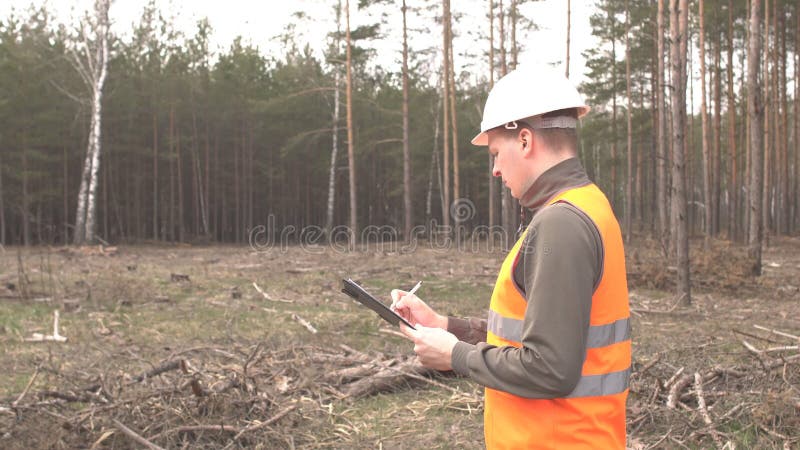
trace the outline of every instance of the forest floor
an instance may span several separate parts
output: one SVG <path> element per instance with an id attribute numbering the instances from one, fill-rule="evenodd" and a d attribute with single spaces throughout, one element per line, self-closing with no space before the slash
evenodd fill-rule
<path id="1" fill-rule="evenodd" d="M 419 295 L 442 312 L 461 316 L 484 315 L 503 252 L 424 248 L 405 253 L 386 248 L 345 253 L 329 247 L 253 249 L 227 246 L 137 246 L 106 248 L 0 248 L 0 448 L 482 448 L 482 389 L 463 378 L 421 370 L 411 356 L 412 345 L 340 292 L 342 278 L 352 277 L 386 300 L 391 288 L 407 288 L 424 279 Z M 700 241 L 693 243 L 693 305 L 681 307 L 672 293 L 675 270 L 653 241 L 641 240 L 627 248 L 634 361 L 628 408 L 628 446 L 642 448 L 800 448 L 800 285 L 800 238 L 774 238 L 764 253 L 764 274 L 757 278 L 746 275 L 744 248 L 714 241 L 711 251 L 702 251 Z M 68 340 L 35 342 L 53 334 L 54 310 L 60 311 L 59 334 Z"/>

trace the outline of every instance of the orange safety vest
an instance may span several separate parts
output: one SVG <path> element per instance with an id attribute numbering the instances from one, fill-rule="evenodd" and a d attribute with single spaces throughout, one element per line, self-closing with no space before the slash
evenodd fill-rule
<path id="1" fill-rule="evenodd" d="M 603 245 L 603 264 L 601 280 L 593 293 L 585 359 L 583 363 L 581 377 L 574 390 L 564 398 L 546 399 L 528 399 L 490 388 L 485 389 L 485 436 L 487 449 L 624 449 L 626 441 L 625 407 L 631 364 L 631 349 L 628 296 L 623 244 L 619 226 L 607 199 L 595 184 L 591 184 L 561 192 L 547 203 L 565 202 L 573 205 L 586 214 L 598 229 Z M 488 323 L 487 343 L 492 345 L 521 347 L 521 333 L 527 302 L 513 281 L 513 273 L 526 232 L 518 240 L 504 261 L 492 295 Z"/>

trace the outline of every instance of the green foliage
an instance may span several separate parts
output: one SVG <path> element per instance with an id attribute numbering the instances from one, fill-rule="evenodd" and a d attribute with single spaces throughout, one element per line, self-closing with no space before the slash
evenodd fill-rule
<path id="1" fill-rule="evenodd" d="M 191 35 L 184 35 L 150 2 L 125 38 L 112 37 L 109 73 L 103 97 L 102 148 L 98 211 L 99 236 L 109 241 L 213 239 L 246 242 L 248 230 L 274 216 L 276 226 L 323 225 L 328 193 L 328 178 L 333 132 L 338 134 L 339 148 L 336 175 L 335 223 L 346 223 L 348 203 L 344 89 L 344 76 L 340 83 L 340 123 L 333 123 L 335 72 L 344 73 L 343 29 L 330 34 L 330 47 L 323 58 L 294 41 L 294 30 L 286 30 L 285 53 L 266 57 L 257 47 L 238 37 L 229 48 L 218 52 L 210 49 L 211 26 L 201 19 Z M 29 11 L 25 17 L 10 17 L 0 24 L 0 86 L 14 86 L 0 91 L 0 143 L 3 153 L 3 190 L 8 241 L 21 241 L 25 223 L 39 221 L 51 231 L 45 233 L 35 226 L 28 231 L 34 242 L 68 242 L 86 149 L 90 97 L 87 88 L 69 62 L 71 49 L 80 49 L 80 37 L 70 30 L 53 26 L 44 9 Z M 356 172 L 359 177 L 359 223 L 397 226 L 402 223 L 401 75 L 373 65 L 374 52 L 368 42 L 381 37 L 381 22 L 352 29 Z M 410 139 L 414 209 L 424 210 L 438 104 L 438 90 L 427 50 L 411 52 Z M 469 141 L 480 120 L 477 106 L 485 96 L 485 87 L 458 91 L 462 180 L 468 195 L 480 200 L 487 180 L 484 153 L 470 148 Z M 368 8 L 400 9 L 391 3 L 370 4 Z"/>

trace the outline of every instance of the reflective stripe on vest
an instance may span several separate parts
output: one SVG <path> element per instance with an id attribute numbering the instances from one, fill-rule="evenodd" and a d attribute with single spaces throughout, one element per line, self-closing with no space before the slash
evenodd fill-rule
<path id="1" fill-rule="evenodd" d="M 579 380 L 574 390 L 566 398 L 572 398 L 603 395 L 609 395 L 624 392 L 629 386 L 630 367 L 624 370 L 600 375 L 583 375 Z M 600 348 L 630 340 L 630 320 L 626 318 L 604 325 L 594 325 L 589 327 L 586 342 L 587 349 Z M 494 311 L 489 311 L 487 328 L 491 333 L 521 347 L 522 333 L 524 320 L 505 317 Z"/>
<path id="2" fill-rule="evenodd" d="M 597 375 L 583 375 L 574 389 L 566 398 L 592 397 L 616 394 L 624 392 L 628 387 L 631 370 L 630 366 L 629 368 L 621 371 Z"/>
<path id="3" fill-rule="evenodd" d="M 601 325 L 594 325 L 589 327 L 586 343 L 586 348 L 599 348 L 625 341 L 630 339 L 630 322 L 628 318 L 621 319 L 609 324 Z M 487 329 L 497 336 L 509 341 L 521 344 L 524 320 L 502 317 L 499 313 L 489 310 Z"/>

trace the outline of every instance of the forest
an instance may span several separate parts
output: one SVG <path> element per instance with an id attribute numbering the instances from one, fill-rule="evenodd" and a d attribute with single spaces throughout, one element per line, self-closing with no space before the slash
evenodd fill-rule
<path id="1" fill-rule="evenodd" d="M 374 293 L 425 278 L 424 292 L 449 311 L 482 314 L 500 263 L 520 224 L 531 218 L 491 174 L 492 157 L 469 142 L 479 129 L 484 102 L 495 81 L 520 65 L 523 52 L 545 45 L 562 49 L 555 66 L 574 81 L 592 110 L 579 124 L 579 157 L 588 174 L 609 198 L 625 238 L 635 348 L 628 412 L 629 448 L 792 448 L 800 442 L 798 379 L 800 204 L 800 5 L 796 0 L 592 0 L 590 23 L 593 46 L 581 52 L 585 64 L 577 64 L 572 0 L 546 1 L 564 10 L 561 42 L 535 42 L 530 33 L 544 25 L 525 8 L 543 0 L 353 0 L 320 2 L 333 18 L 320 52 L 300 29 L 320 25 L 298 11 L 293 24 L 276 32 L 280 52 L 267 52 L 243 35 L 222 50 L 214 45 L 213 17 L 199 20 L 188 33 L 154 0 L 149 1 L 128 29 L 108 19 L 117 2 L 95 0 L 79 21 L 66 23 L 45 4 L 15 9 L 0 22 L 0 367 L 0 420 L 0 448 L 132 448 L 132 441 L 149 448 L 296 448 L 481 448 L 481 390 L 463 379 L 425 369 L 410 358 L 403 339 L 344 301 L 332 280 L 359 276 Z M 390 41 L 402 49 L 387 59 L 378 43 Z M 398 416 L 409 421 L 393 429 Z"/>
<path id="2" fill-rule="evenodd" d="M 460 197 L 471 200 L 477 212 L 467 226 L 503 224 L 517 219 L 500 220 L 501 189 L 489 175 L 486 155 L 468 143 L 479 124 L 481 107 L 492 82 L 516 66 L 522 28 L 536 25 L 517 13 L 517 1 L 495 1 L 483 11 L 458 11 L 456 17 L 471 14 L 484 20 L 481 45 L 449 51 L 445 59 L 441 48 L 407 48 L 406 71 L 390 72 L 369 62 L 376 57 L 367 42 L 381 38 L 381 23 L 346 31 L 339 3 L 330 6 L 341 28 L 330 32 L 323 59 L 286 31 L 283 55 L 265 55 L 240 39 L 220 54 L 209 50 L 210 22 L 201 20 L 193 34 L 180 33 L 151 3 L 125 39 L 108 36 L 108 75 L 103 91 L 95 234 L 106 242 L 246 242 L 249 230 L 275 216 L 276 226 L 349 226 L 351 202 L 357 231 L 368 225 L 388 225 L 404 232 L 406 209 L 413 225 L 448 221 L 447 204 Z M 678 101 L 689 112 L 681 131 L 685 144 L 685 192 L 690 235 L 747 241 L 752 146 L 749 140 L 748 93 L 752 92 L 747 75 L 750 13 L 744 1 L 710 0 L 690 3 L 686 33 L 690 56 L 679 71 L 685 84 L 680 100 L 673 92 L 668 8 L 653 1 L 599 1 L 590 23 L 600 46 L 587 51 L 586 71 L 581 89 L 593 111 L 581 125 L 581 158 L 591 177 L 607 192 L 628 233 L 669 233 L 672 153 L 676 127 L 669 107 Z M 31 245 L 69 243 L 75 240 L 76 210 L 91 127 L 92 94 L 75 62 L 98 43 L 96 36 L 57 24 L 45 8 L 31 8 L 2 19 L 0 41 L 0 78 L 4 87 L 0 107 L 0 242 Z M 761 41 L 756 82 L 763 135 L 758 153 L 763 169 L 763 219 L 765 234 L 793 234 L 798 230 L 798 94 L 798 7 L 794 1 L 766 1 L 756 30 Z M 431 29 L 441 28 L 440 5 L 422 2 L 406 13 L 429 16 Z M 466 54 L 485 63 L 457 73 L 447 61 Z M 351 79 L 351 127 L 345 111 L 347 79 Z M 457 20 L 443 32 L 445 46 L 459 30 Z M 387 20 L 401 20 L 400 5 Z M 404 164 L 410 165 L 410 180 L 403 179 Z"/>

